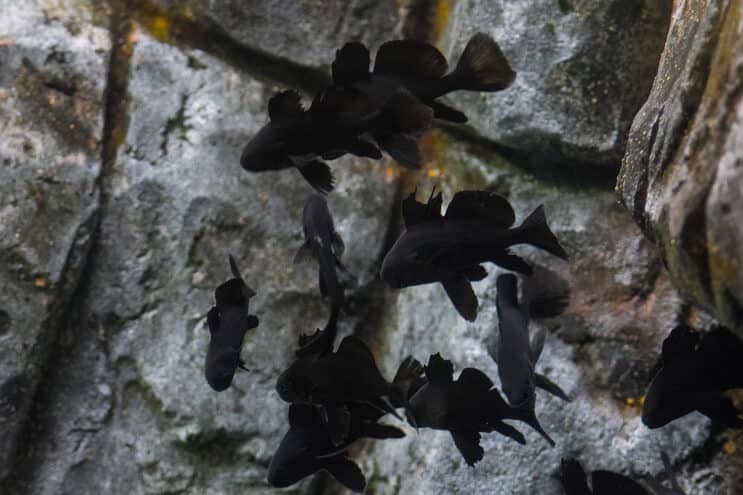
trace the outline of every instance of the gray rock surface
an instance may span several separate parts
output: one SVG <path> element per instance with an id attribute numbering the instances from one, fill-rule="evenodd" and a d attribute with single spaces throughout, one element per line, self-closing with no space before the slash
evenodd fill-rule
<path id="1" fill-rule="evenodd" d="M 74 0 L 0 1 L 0 274 L 0 438 L 4 439 L 0 463 L 1 494 L 201 494 L 338 493 L 338 483 L 319 476 L 282 491 L 270 488 L 264 479 L 270 458 L 285 430 L 287 407 L 273 390 L 276 376 L 290 362 L 297 335 L 323 325 L 328 313 L 318 294 L 316 267 L 291 263 L 302 240 L 299 215 L 310 189 L 295 170 L 252 175 L 238 167 L 240 148 L 266 120 L 266 100 L 279 88 L 311 85 L 288 76 L 319 73 L 341 43 L 355 36 L 375 46 L 396 33 L 408 2 L 321 3 L 299 2 L 265 2 L 251 11 L 235 2 L 136 2 L 111 5 L 137 21 L 132 31 L 113 22 L 115 47 L 110 48 L 109 11 Z M 494 303 L 496 270 L 476 286 L 482 311 L 473 325 L 459 318 L 438 285 L 389 292 L 375 278 L 385 242 L 398 223 L 399 194 L 419 185 L 421 197 L 435 184 L 443 186 L 446 202 L 458 188 L 488 188 L 512 199 L 520 221 L 542 202 L 554 229 L 573 256 L 569 264 L 527 249 L 519 251 L 558 270 L 573 286 L 573 299 L 566 315 L 542 322 L 550 331 L 540 367 L 576 399 L 568 405 L 540 393 L 537 413 L 559 445 L 552 450 L 527 427 L 525 448 L 491 434 L 484 438 L 485 460 L 474 469 L 466 468 L 447 433 L 409 429 L 407 439 L 354 446 L 353 452 L 369 479 L 368 493 L 559 493 L 556 475 L 560 456 L 578 456 L 589 469 L 609 468 L 637 475 L 659 473 L 658 444 L 671 454 L 685 487 L 693 494 L 734 494 L 742 489 L 741 433 L 710 434 L 707 420 L 695 414 L 654 433 L 639 424 L 638 405 L 664 335 L 677 321 L 710 321 L 681 300 L 662 268 L 661 257 L 614 199 L 604 173 L 593 173 L 614 151 L 585 152 L 566 144 L 555 156 L 592 161 L 588 168 L 536 170 L 537 176 L 499 156 L 489 145 L 433 131 L 420 140 L 427 168 L 420 174 L 403 173 L 391 162 L 340 159 L 330 164 L 339 181 L 328 202 L 346 246 L 345 263 L 361 280 L 341 321 L 340 335 L 355 333 L 371 344 L 386 377 L 391 377 L 402 356 L 411 353 L 422 360 L 439 350 L 458 367 L 480 366 L 497 382 L 497 369 L 485 350 L 497 324 Z M 207 387 L 202 370 L 208 334 L 203 325 L 216 286 L 230 276 L 227 254 L 234 254 L 248 283 L 258 292 L 250 306 L 262 324 L 247 336 L 243 356 L 251 372 L 239 372 L 231 389 L 219 394 Z M 565 16 L 552 33 L 571 34 L 584 50 L 620 41 L 640 27 L 593 37 L 569 23 L 587 28 L 611 2 L 593 8 L 576 1 L 560 1 Z M 487 18 L 486 3 L 441 1 L 425 24 L 436 38 L 445 31 L 448 9 L 454 6 L 448 33 L 452 46 L 468 37 L 463 19 Z M 726 159 L 718 169 L 714 194 L 734 207 L 737 195 L 722 179 L 737 177 L 735 133 L 725 141 Z M 515 56 L 521 63 L 551 53 L 538 30 Z M 535 23 L 521 0 L 506 8 L 520 30 L 523 18 Z M 592 127 L 592 110 L 582 107 L 565 126 Z M 479 106 L 472 123 L 485 135 L 508 123 L 478 120 Z M 274 73 L 241 61 L 257 59 L 277 65 Z M 554 149 L 526 146 L 537 162 Z M 732 239 L 720 222 L 720 246 Z M 239 57 L 240 49 L 266 57 Z M 112 49 L 114 74 L 107 74 Z M 648 28 L 651 16 L 636 24 Z"/>
<path id="2" fill-rule="evenodd" d="M 80 279 L 98 212 L 97 179 L 101 169 L 101 141 L 103 125 L 104 93 L 109 51 L 108 30 L 93 25 L 94 12 L 89 2 L 16 2 L 1 0 L 0 5 L 0 439 L 4 447 L 0 450 L 0 481 L 8 474 L 18 438 L 52 344 L 64 319 L 66 307 Z"/>
<path id="3" fill-rule="evenodd" d="M 170 14 L 195 21 L 198 25 L 224 34 L 242 46 L 288 60 L 302 66 L 329 66 L 335 56 L 335 51 L 348 41 L 361 41 L 374 47 L 382 40 L 398 37 L 404 15 L 404 2 L 393 0 L 189 0 L 153 0 L 154 4 Z"/>
<path id="4" fill-rule="evenodd" d="M 463 0 L 454 3 L 447 27 L 439 41 L 453 67 L 471 35 L 482 30 L 496 39 L 517 74 L 514 84 L 505 91 L 491 94 L 455 93 L 450 99 L 467 114 L 475 131 L 499 143 L 534 154 L 547 163 L 579 163 L 617 168 L 624 151 L 627 133 L 633 118 L 649 92 L 666 35 L 672 2 L 668 0 L 539 0 L 524 2 L 504 0 Z"/>
<path id="5" fill-rule="evenodd" d="M 740 2 L 712 2 L 698 1 L 685 3 L 675 9 L 668 41 L 650 97 L 634 121 L 617 188 L 624 203 L 644 230 L 658 245 L 675 284 L 697 303 L 710 309 L 727 325 L 741 327 L 743 323 L 743 281 L 739 267 L 743 264 L 740 239 L 741 192 L 743 188 L 740 166 L 743 160 L 742 134 L 743 110 L 740 95 L 742 89 L 743 43 Z"/>

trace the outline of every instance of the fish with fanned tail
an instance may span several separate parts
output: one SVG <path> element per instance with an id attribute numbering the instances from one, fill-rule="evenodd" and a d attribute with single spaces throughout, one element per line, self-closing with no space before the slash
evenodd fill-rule
<path id="1" fill-rule="evenodd" d="M 234 258 L 230 255 L 229 260 L 233 278 L 217 287 L 214 294 L 215 298 L 215 305 L 207 312 L 207 325 L 210 332 L 210 338 L 205 363 L 205 375 L 208 383 L 215 391 L 223 391 L 231 385 L 235 373 L 238 367 L 244 369 L 244 363 L 240 355 L 244 337 L 247 331 L 256 328 L 259 323 L 257 316 L 249 314 L 249 299 L 256 294 L 244 281 L 238 269 Z"/>
<path id="2" fill-rule="evenodd" d="M 414 191 L 402 202 L 402 213 L 406 229 L 385 256 L 381 269 L 381 277 L 390 287 L 397 288 L 440 282 L 458 312 L 467 320 L 474 321 L 477 315 L 478 302 L 471 285 L 472 281 L 482 280 L 488 275 L 481 263 L 492 262 L 504 268 L 531 275 L 532 268 L 523 259 L 510 252 L 510 247 L 519 244 L 529 244 L 564 259 L 569 257 L 547 225 L 543 207 L 539 206 L 518 227 L 514 227 L 515 213 L 507 200 L 497 194 L 484 191 L 461 191 L 456 193 L 447 208 L 445 215 L 441 215 L 442 198 L 440 193 L 431 196 L 426 204 L 417 202 Z"/>

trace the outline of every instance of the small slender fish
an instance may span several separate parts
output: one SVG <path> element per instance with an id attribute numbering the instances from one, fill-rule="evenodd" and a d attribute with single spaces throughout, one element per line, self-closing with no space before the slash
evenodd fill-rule
<path id="1" fill-rule="evenodd" d="M 497 280 L 497 290 L 496 305 L 499 318 L 499 328 L 496 349 L 489 348 L 490 355 L 498 365 L 498 369 L 504 393 L 512 406 L 523 414 L 522 419 L 536 430 L 554 447 L 554 442 L 541 426 L 535 414 L 536 387 L 539 387 L 568 402 L 571 400 L 561 388 L 543 375 L 535 372 L 535 365 L 542 352 L 547 330 L 542 329 L 530 341 L 529 332 L 529 320 L 532 315 L 542 317 L 555 316 L 563 312 L 569 300 L 569 286 L 556 273 L 538 265 L 533 267 L 534 274 L 527 279 L 528 283 L 522 283 L 522 301 L 518 299 L 517 277 L 512 274 L 501 274 Z"/>
<path id="2" fill-rule="evenodd" d="M 355 277 L 348 272 L 340 261 L 345 248 L 342 239 L 336 230 L 324 196 L 316 193 L 311 195 L 305 203 L 303 211 L 302 222 L 305 242 L 300 248 L 294 258 L 294 264 L 315 258 L 318 262 L 319 268 L 319 287 L 322 297 L 329 297 L 332 303 L 339 308 L 344 304 L 344 285 L 353 285 Z"/>
<path id="3" fill-rule="evenodd" d="M 642 421 L 648 428 L 657 428 L 694 411 L 704 414 L 713 421 L 728 427 L 743 427 L 743 414 L 723 392 L 743 387 L 743 341 L 727 329 L 719 326 L 703 334 L 683 325 L 675 327 L 662 344 L 662 367 L 651 381 L 643 404 Z"/>
<path id="4" fill-rule="evenodd" d="M 352 403 L 369 405 L 384 413 L 396 414 L 395 407 L 405 407 L 408 382 L 402 383 L 403 366 L 407 366 L 408 360 L 404 361 L 396 376 L 397 381 L 389 382 L 382 376 L 368 347 L 358 337 L 348 336 L 340 344 L 337 351 L 323 354 L 314 354 L 301 357 L 293 362 L 278 378 L 276 388 L 279 395 L 285 402 L 312 404 L 323 407 L 323 413 L 332 439 L 337 444 L 343 441 L 348 433 L 349 410 L 348 405 Z"/>
<path id="5" fill-rule="evenodd" d="M 229 261 L 233 278 L 217 287 L 214 294 L 216 303 L 207 314 L 207 323 L 210 334 L 210 338 L 205 363 L 205 375 L 208 383 L 215 391 L 223 391 L 230 386 L 237 368 L 246 369 L 240 356 L 244 337 L 247 331 L 256 328 L 259 323 L 258 317 L 249 314 L 249 299 L 256 294 L 244 281 L 238 269 L 234 259 L 230 254 Z"/>
<path id="6" fill-rule="evenodd" d="M 327 430 L 320 410 L 312 405 L 292 404 L 289 409 L 289 421 L 290 427 L 272 458 L 268 471 L 267 481 L 274 487 L 287 487 L 321 470 L 325 470 L 346 487 L 355 492 L 362 492 L 366 485 L 366 480 L 358 465 L 348 458 L 346 450 L 352 443 L 361 438 L 373 438 L 378 439 L 401 438 L 405 433 L 394 426 L 376 423 L 381 416 L 374 409 L 361 406 L 352 406 L 350 412 L 348 437 L 340 446 L 333 443 Z"/>
<path id="7" fill-rule="evenodd" d="M 472 368 L 464 368 L 455 382 L 453 378 L 453 367 L 451 361 L 445 360 L 438 354 L 431 355 L 425 370 L 427 382 L 416 387 L 410 398 L 407 413 L 409 423 L 415 427 L 422 427 L 449 431 L 457 447 L 468 465 L 473 466 L 482 459 L 484 451 L 480 445 L 480 433 L 496 431 L 524 445 L 526 440 L 519 431 L 502 420 L 512 416 L 512 411 L 488 377 L 479 370 Z"/>
<path id="8" fill-rule="evenodd" d="M 470 322 L 476 320 L 478 303 L 470 282 L 482 280 L 488 275 L 481 263 L 492 262 L 504 268 L 528 275 L 533 271 L 529 264 L 509 251 L 510 246 L 528 243 L 563 259 L 569 257 L 547 225 L 543 207 L 539 206 L 519 227 L 512 227 L 516 214 L 506 199 L 496 194 L 484 191 L 461 191 L 456 193 L 442 217 L 441 212 L 441 193 L 431 195 L 427 204 L 416 202 L 414 191 L 402 202 L 402 213 L 406 230 L 387 253 L 381 268 L 381 277 L 390 287 L 397 288 L 440 282 L 459 313 Z"/>
<path id="9" fill-rule="evenodd" d="M 411 95 L 400 92 L 392 97 L 383 108 L 377 108 L 370 104 L 365 96 L 358 93 L 330 87 L 317 94 L 308 110 L 303 108 L 299 94 L 292 90 L 280 92 L 269 100 L 268 111 L 270 120 L 251 140 L 242 151 L 240 162 L 244 169 L 255 173 L 296 167 L 308 183 L 321 193 L 328 193 L 334 187 L 334 179 L 328 165 L 323 161 L 337 158 L 347 153 L 362 157 L 378 159 L 383 155 L 368 134 L 376 129 L 385 129 L 392 133 L 398 132 L 414 133 L 422 131 L 431 125 L 432 111 Z"/>
<path id="10" fill-rule="evenodd" d="M 336 52 L 336 58 L 332 65 L 333 80 L 336 85 L 355 89 L 367 96 L 377 106 L 382 107 L 391 96 L 403 89 L 411 93 L 433 109 L 435 118 L 464 123 L 467 119 L 463 113 L 435 100 L 441 96 L 459 90 L 486 92 L 500 91 L 509 87 L 516 76 L 497 43 L 485 33 L 477 33 L 469 41 L 454 70 L 447 74 L 448 66 L 446 59 L 434 46 L 424 42 L 413 40 L 393 40 L 381 45 L 376 55 L 373 74 L 369 72 L 370 58 L 368 49 L 362 44 L 357 42 L 349 43 Z M 384 142 L 380 142 L 380 147 L 385 148 Z"/>
<path id="11" fill-rule="evenodd" d="M 593 471 L 591 476 L 592 486 L 592 490 L 589 489 L 585 473 L 579 462 L 573 459 L 562 459 L 562 475 L 561 479 L 566 495 L 650 495 L 650 493 L 641 485 L 630 478 L 620 474 L 609 471 L 601 470 Z"/>

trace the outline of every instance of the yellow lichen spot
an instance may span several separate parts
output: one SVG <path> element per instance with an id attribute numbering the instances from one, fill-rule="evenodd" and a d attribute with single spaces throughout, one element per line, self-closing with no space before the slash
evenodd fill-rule
<path id="1" fill-rule="evenodd" d="M 169 32 L 170 24 L 168 19 L 164 15 L 160 14 L 156 14 L 151 16 L 147 27 L 153 36 L 160 41 L 164 42 L 168 40 L 169 36 Z"/>
<path id="2" fill-rule="evenodd" d="M 626 404 L 631 407 L 633 407 L 634 406 L 636 401 L 635 400 L 633 397 L 628 397 L 626 400 Z"/>
<path id="3" fill-rule="evenodd" d="M 437 168 L 429 168 L 427 171 L 428 178 L 429 177 L 434 178 L 439 176 L 440 174 L 440 170 Z"/>
<path id="4" fill-rule="evenodd" d="M 44 277 L 40 276 L 35 278 L 34 285 L 38 288 L 42 288 L 46 287 L 47 283 L 47 281 Z"/>
<path id="5" fill-rule="evenodd" d="M 737 450 L 737 446 L 734 440 L 729 440 L 723 445 L 723 449 L 725 453 L 729 455 L 733 455 Z"/>
<path id="6" fill-rule="evenodd" d="M 434 13 L 433 24 L 433 42 L 438 44 L 441 39 L 446 28 L 447 27 L 452 8 L 452 0 L 438 0 Z"/>
<path id="7" fill-rule="evenodd" d="M 400 173 L 397 167 L 393 166 L 386 166 L 384 170 L 384 174 L 385 180 L 387 183 L 392 182 L 398 178 Z"/>

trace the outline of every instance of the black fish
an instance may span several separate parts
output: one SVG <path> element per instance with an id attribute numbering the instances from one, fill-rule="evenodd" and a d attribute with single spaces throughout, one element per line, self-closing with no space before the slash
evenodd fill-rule
<path id="1" fill-rule="evenodd" d="M 395 413 L 395 408 L 405 406 L 405 390 L 400 384 L 387 382 L 381 374 L 369 349 L 361 340 L 353 336 L 347 336 L 341 343 L 337 351 L 325 354 L 304 356 L 296 360 L 278 378 L 276 388 L 281 398 L 290 403 L 305 403 L 323 406 L 326 422 L 334 442 L 338 443 L 346 438 L 349 418 L 348 403 L 354 403 L 371 405 L 382 412 Z"/>
<path id="2" fill-rule="evenodd" d="M 376 129 L 387 129 L 391 132 L 419 132 L 430 126 L 433 112 L 410 94 L 398 93 L 381 109 L 372 106 L 361 93 L 331 87 L 317 94 L 308 110 L 302 108 L 300 95 L 293 91 L 284 91 L 269 99 L 268 110 L 270 120 L 244 148 L 240 160 L 241 166 L 248 171 L 258 172 L 296 167 L 308 182 L 318 191 L 326 193 L 333 188 L 334 180 L 329 168 L 323 160 L 334 159 L 348 153 L 358 156 L 379 159 L 382 155 L 376 145 L 366 135 Z"/>
<path id="3" fill-rule="evenodd" d="M 316 193 L 309 197 L 304 206 L 302 220 L 305 243 L 301 246 L 294 259 L 295 264 L 314 258 L 319 263 L 319 288 L 323 297 L 329 297 L 333 304 L 340 308 L 344 300 L 344 283 L 349 286 L 356 280 L 345 268 L 339 260 L 344 251 L 344 244 L 342 239 L 336 231 L 324 196 Z M 339 273 L 343 278 L 343 283 L 339 278 Z"/>
<path id="4" fill-rule="evenodd" d="M 217 287 L 215 294 L 216 305 L 210 309 L 207 315 L 207 323 L 211 335 L 205 362 L 205 374 L 207 382 L 215 391 L 222 391 L 229 387 L 238 367 L 245 369 L 240 354 L 245 333 L 249 330 L 257 327 L 259 323 L 258 317 L 249 314 L 249 299 L 255 295 L 254 291 L 246 285 L 238 270 L 234 258 L 230 255 L 229 260 L 233 278 Z"/>
<path id="5" fill-rule="evenodd" d="M 373 73 L 369 73 L 370 56 L 366 47 L 359 42 L 349 43 L 336 52 L 336 58 L 332 65 L 333 80 L 336 85 L 355 89 L 367 96 L 378 107 L 383 106 L 391 96 L 403 89 L 410 92 L 427 105 L 433 108 L 435 118 L 464 123 L 467 119 L 463 113 L 436 101 L 438 97 L 457 90 L 483 91 L 492 92 L 506 89 L 515 79 L 515 74 L 495 41 L 485 33 L 477 33 L 469 41 L 455 69 L 447 75 L 448 65 L 446 59 L 434 46 L 424 42 L 413 40 L 397 40 L 384 43 L 377 52 Z M 385 149 L 384 140 L 378 140 L 381 147 Z"/>
<path id="6" fill-rule="evenodd" d="M 381 278 L 393 288 L 440 282 L 458 311 L 466 320 L 475 321 L 478 303 L 470 282 L 484 279 L 488 273 L 479 263 L 493 262 L 507 269 L 531 275 L 531 267 L 521 258 L 509 252 L 509 247 L 518 244 L 530 244 L 567 260 L 567 255 L 546 223 L 543 207 L 539 206 L 519 227 L 511 228 L 515 220 L 515 213 L 506 199 L 496 194 L 483 191 L 460 191 L 455 194 L 446 211 L 445 217 L 441 215 L 442 195 L 432 193 L 427 204 L 416 202 L 414 191 L 403 201 L 402 212 L 406 230 L 387 253 L 381 268 Z"/>
<path id="7" fill-rule="evenodd" d="M 512 406 L 523 413 L 523 420 L 535 429 L 554 447 L 554 442 L 542 428 L 535 414 L 535 388 L 539 387 L 569 402 L 569 398 L 560 387 L 544 376 L 535 372 L 535 365 L 541 354 L 547 330 L 541 329 L 530 342 L 529 331 L 529 316 L 554 316 L 564 311 L 569 297 L 569 289 L 566 283 L 553 272 L 540 266 L 535 266 L 533 275 L 528 278 L 529 282 L 522 284 L 522 301 L 518 300 L 516 275 L 510 274 L 503 274 L 498 277 L 496 305 L 499 318 L 499 329 L 496 347 L 488 349 L 492 358 L 496 361 L 504 393 Z"/>
<path id="8" fill-rule="evenodd" d="M 483 458 L 483 450 L 480 444 L 480 433 L 496 431 L 522 444 L 526 443 L 524 437 L 518 430 L 502 421 L 510 416 L 512 411 L 488 377 L 479 370 L 472 368 L 465 368 L 460 374 L 457 380 L 453 381 L 453 367 L 451 362 L 443 359 L 438 353 L 431 356 L 425 369 L 427 382 L 418 388 L 410 398 L 407 412 L 409 422 L 416 427 L 423 427 L 449 431 L 455 443 L 468 465 L 472 466 Z"/>
<path id="9" fill-rule="evenodd" d="M 662 366 L 651 382 L 644 401 L 642 415 L 643 423 L 650 428 L 658 428 L 693 411 L 698 411 L 714 421 L 729 427 L 743 427 L 742 412 L 737 410 L 729 398 L 721 394 L 725 391 L 743 387 L 743 342 L 726 328 L 716 327 L 702 335 L 686 326 L 677 326 L 663 342 L 662 353 Z"/>
<path id="10" fill-rule="evenodd" d="M 289 418 L 290 428 L 282 440 L 271 461 L 268 471 L 268 482 L 275 487 L 287 487 L 321 470 L 325 470 L 350 490 L 362 493 L 366 484 L 365 478 L 358 466 L 348 458 L 345 451 L 355 441 L 364 437 L 380 439 L 399 438 L 404 437 L 404 432 L 392 426 L 376 423 L 380 416 L 372 411 L 355 406 L 351 409 L 348 438 L 339 446 L 333 443 L 325 426 L 321 413 L 315 406 L 294 404 L 289 407 Z"/>
<path id="11" fill-rule="evenodd" d="M 592 491 L 588 486 L 585 472 L 578 461 L 571 459 L 562 459 L 562 475 L 561 479 L 566 495 L 649 495 L 648 491 L 638 483 L 623 475 L 609 471 L 601 470 L 593 471 L 591 478 L 592 484 Z"/>

